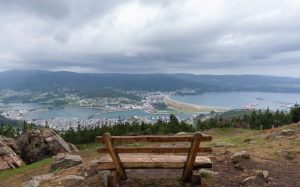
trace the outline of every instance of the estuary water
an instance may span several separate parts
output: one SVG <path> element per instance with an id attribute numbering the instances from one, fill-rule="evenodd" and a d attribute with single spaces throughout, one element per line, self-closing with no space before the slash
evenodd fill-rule
<path id="1" fill-rule="evenodd" d="M 275 109 L 283 110 L 287 110 L 296 103 L 300 103 L 300 94 L 296 93 L 283 93 L 261 92 L 208 92 L 210 93 L 205 93 L 198 95 L 185 95 L 183 96 L 179 95 L 175 95 L 171 96 L 172 99 L 187 103 L 196 104 L 206 106 L 211 106 L 224 107 L 230 109 L 265 109 L 269 108 L 271 110 L 277 110 Z"/>

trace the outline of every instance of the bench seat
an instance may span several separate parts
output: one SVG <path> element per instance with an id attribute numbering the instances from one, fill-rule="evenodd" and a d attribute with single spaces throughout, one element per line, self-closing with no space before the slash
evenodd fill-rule
<path id="1" fill-rule="evenodd" d="M 187 156 L 183 155 L 165 154 L 136 154 L 120 153 L 119 156 L 125 170 L 126 169 L 133 169 L 160 168 L 167 169 L 184 168 L 186 162 Z M 113 163 L 110 155 L 108 154 L 103 154 L 97 161 L 97 165 L 99 169 L 104 170 L 111 170 L 115 169 L 115 165 Z M 209 157 L 205 156 L 197 156 L 195 162 L 193 166 L 194 169 L 201 168 L 210 168 L 212 167 L 212 163 Z"/>

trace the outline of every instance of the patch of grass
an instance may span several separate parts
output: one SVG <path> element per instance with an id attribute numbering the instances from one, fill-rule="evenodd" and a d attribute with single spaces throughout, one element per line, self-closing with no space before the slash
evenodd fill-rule
<path id="1" fill-rule="evenodd" d="M 213 175 L 209 173 L 202 173 L 201 176 L 201 184 L 204 186 L 211 186 L 212 182 L 213 184 L 214 179 L 215 179 Z"/>
<path id="2" fill-rule="evenodd" d="M 261 175 L 263 172 L 263 170 L 259 169 L 253 169 L 251 173 L 254 175 Z"/>
<path id="3" fill-rule="evenodd" d="M 81 151 L 84 150 L 98 150 L 96 149 L 102 147 L 105 145 L 98 143 L 91 143 L 87 144 L 78 144 L 74 145 Z"/>
<path id="4" fill-rule="evenodd" d="M 47 158 L 49 159 L 45 159 L 28 165 L 25 165 L 21 167 L 15 169 L 11 169 L 6 171 L 2 171 L 0 174 L 0 180 L 1 180 L 5 178 L 13 175 L 20 174 L 26 172 L 30 170 L 37 170 L 35 169 L 41 168 L 45 165 L 47 165 L 51 163 L 53 159 L 54 158 Z"/>
<path id="5" fill-rule="evenodd" d="M 178 182 L 181 182 L 182 180 L 182 176 L 177 176 L 173 178 L 175 179 L 174 180 Z"/>
<path id="6" fill-rule="evenodd" d="M 203 142 L 202 146 L 203 145 L 208 146 L 215 146 L 217 142 L 224 142 L 232 144 L 234 146 L 239 146 L 243 145 L 244 146 L 249 144 L 243 141 L 246 140 L 244 139 L 250 138 L 256 141 L 257 138 L 254 136 L 256 135 L 258 131 L 256 130 L 251 129 L 233 128 L 217 128 L 209 130 L 208 130 L 203 133 L 212 135 L 213 139 L 213 141 L 211 142 Z"/>
<path id="7" fill-rule="evenodd" d="M 201 177 L 208 179 L 213 177 L 213 175 L 209 173 L 201 173 Z"/>
<path id="8" fill-rule="evenodd" d="M 296 140 L 293 140 L 289 143 L 293 146 L 299 147 L 300 145 L 300 139 Z"/>

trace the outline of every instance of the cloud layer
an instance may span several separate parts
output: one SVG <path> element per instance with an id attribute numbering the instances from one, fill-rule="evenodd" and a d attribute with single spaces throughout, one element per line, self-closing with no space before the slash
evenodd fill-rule
<path id="1" fill-rule="evenodd" d="M 295 76 L 299 76 L 300 70 L 300 1 L 294 0 L 281 1 L 277 0 L 261 0 L 245 1 L 223 0 L 214 1 L 204 0 L 171 0 L 134 1 L 118 0 L 103 1 L 95 0 L 88 1 L 74 0 L 26 0 L 0 0 L 0 70 L 15 69 L 44 69 L 56 71 L 63 70 L 81 72 L 107 72 L 150 73 L 154 72 L 177 73 L 182 72 L 200 74 L 261 74 Z"/>

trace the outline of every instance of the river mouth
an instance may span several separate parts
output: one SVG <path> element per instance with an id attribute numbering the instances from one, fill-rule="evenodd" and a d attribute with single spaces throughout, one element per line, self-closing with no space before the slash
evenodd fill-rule
<path id="1" fill-rule="evenodd" d="M 269 109 L 274 111 L 278 110 L 282 110 L 287 111 L 295 104 L 300 102 L 300 94 L 292 93 L 285 93 L 263 92 L 206 92 L 199 95 L 171 95 L 170 98 L 171 100 L 181 104 L 183 103 L 187 106 L 201 106 L 199 107 L 201 110 L 201 107 L 211 109 L 215 108 L 220 109 L 225 109 L 229 110 L 234 109 Z"/>

